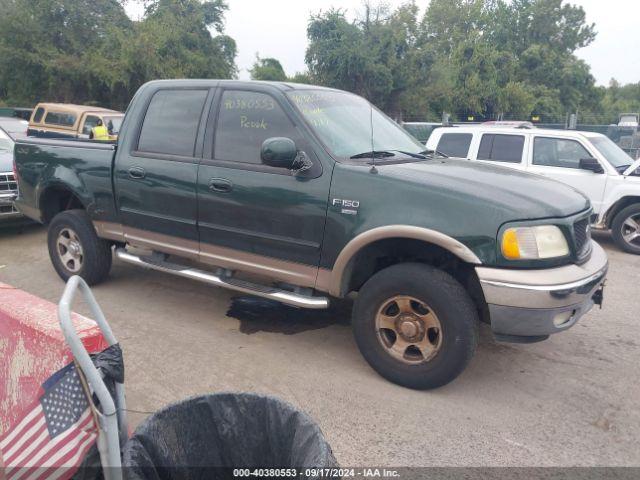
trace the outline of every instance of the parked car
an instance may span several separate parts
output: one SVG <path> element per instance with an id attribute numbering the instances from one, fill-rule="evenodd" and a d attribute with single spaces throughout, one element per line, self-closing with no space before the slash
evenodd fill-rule
<path id="1" fill-rule="evenodd" d="M 352 319 L 357 346 L 374 369 L 391 381 L 413 388 L 433 388 L 449 382 L 463 370 L 476 350 L 479 318 L 488 323 L 499 340 L 517 342 L 538 341 L 570 327 L 602 299 L 602 287 L 608 267 L 606 252 L 590 238 L 589 219 L 593 211 L 587 198 L 575 190 L 539 176 L 443 158 L 425 149 L 399 126 L 360 97 L 343 91 L 305 85 L 219 80 L 154 81 L 141 87 L 129 107 L 117 145 L 44 139 L 19 140 L 15 155 L 20 191 L 17 206 L 29 217 L 48 224 L 48 247 L 53 266 L 64 280 L 77 273 L 93 285 L 105 279 L 112 264 L 112 247 L 121 261 L 305 308 L 327 308 L 330 298 L 357 292 Z"/>
<path id="2" fill-rule="evenodd" d="M 32 108 L 12 107 L 0 107 L 0 117 L 16 118 L 28 121 L 31 115 L 33 110 Z"/>
<path id="3" fill-rule="evenodd" d="M 89 139 L 93 128 L 101 120 L 108 129 L 110 140 L 116 140 L 124 117 L 123 113 L 100 107 L 75 105 L 71 104 L 39 103 L 34 110 L 29 123 L 28 135 L 37 137 L 54 138 L 74 138 Z"/>
<path id="4" fill-rule="evenodd" d="M 427 148 L 436 149 L 452 157 L 463 158 L 485 164 L 497 164 L 545 176 L 572 186 L 586 195 L 591 201 L 594 211 L 592 222 L 594 227 L 600 229 L 610 229 L 617 246 L 628 252 L 640 255 L 640 160 L 634 160 L 607 137 L 599 133 L 569 130 L 539 129 L 526 130 L 494 127 L 486 128 L 476 126 L 451 129 L 438 129 L 434 131 L 426 144 Z"/>
<path id="5" fill-rule="evenodd" d="M 12 220 L 22 216 L 14 206 L 14 202 L 18 192 L 17 183 L 14 176 L 13 169 L 14 139 L 21 136 L 25 137 L 28 122 L 17 118 L 2 117 L 0 120 L 0 223 L 8 220 Z"/>
<path id="6" fill-rule="evenodd" d="M 636 113 L 623 113 L 619 115 L 618 126 L 623 127 L 633 127 L 637 128 L 639 126 L 640 118 L 640 114 Z"/>
<path id="7" fill-rule="evenodd" d="M 23 137 L 27 135 L 28 125 L 29 125 L 28 121 L 14 117 L 13 118 L 7 117 L 0 117 L 0 128 L 14 140 L 19 137 Z"/>

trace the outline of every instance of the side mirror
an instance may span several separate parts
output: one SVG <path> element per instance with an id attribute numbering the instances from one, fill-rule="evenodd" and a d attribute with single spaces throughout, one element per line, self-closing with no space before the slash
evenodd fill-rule
<path id="1" fill-rule="evenodd" d="M 580 169 L 588 170 L 598 174 L 604 173 L 604 170 L 596 158 L 584 158 L 579 160 L 579 165 Z"/>
<path id="2" fill-rule="evenodd" d="M 292 169 L 298 153 L 296 146 L 293 140 L 285 137 L 273 137 L 265 140 L 262 145 L 261 150 L 261 159 L 264 164 L 274 167 Z"/>

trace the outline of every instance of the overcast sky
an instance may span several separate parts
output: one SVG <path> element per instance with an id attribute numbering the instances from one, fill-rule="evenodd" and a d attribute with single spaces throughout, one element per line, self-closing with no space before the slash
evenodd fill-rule
<path id="1" fill-rule="evenodd" d="M 236 40 L 238 50 L 237 63 L 241 80 L 249 78 L 248 70 L 255 60 L 256 52 L 262 57 L 275 57 L 280 61 L 288 75 L 305 70 L 304 56 L 307 44 L 306 33 L 307 21 L 311 13 L 329 9 L 333 5 L 345 8 L 352 17 L 362 9 L 362 0 L 227 0 L 229 7 L 226 17 L 226 33 Z M 595 22 L 598 35 L 591 45 L 578 51 L 577 55 L 589 64 L 598 83 L 606 86 L 612 77 L 623 83 L 636 83 L 640 81 L 640 0 L 573 0 L 569 2 L 583 6 L 589 22 Z M 131 1 L 126 8 L 132 18 L 138 19 L 142 13 L 141 2 Z M 391 7 L 401 5 L 406 0 L 386 0 Z M 417 0 L 423 12 L 428 0 Z"/>

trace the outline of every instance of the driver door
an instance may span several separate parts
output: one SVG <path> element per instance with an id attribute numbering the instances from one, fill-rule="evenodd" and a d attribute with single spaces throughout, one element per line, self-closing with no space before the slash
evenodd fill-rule
<path id="1" fill-rule="evenodd" d="M 581 158 L 597 158 L 582 143 L 574 139 L 545 136 L 533 136 L 531 162 L 528 170 L 533 173 L 540 174 L 567 184 L 582 192 L 590 199 L 596 214 L 600 212 L 603 202 L 607 178 L 606 173 L 597 173 L 579 168 Z"/>
<path id="2" fill-rule="evenodd" d="M 198 222 L 201 261 L 225 267 L 266 274 L 296 285 L 314 286 L 320 255 L 320 248 L 323 237 L 330 182 L 330 171 L 323 171 L 319 160 L 304 135 L 292 121 L 290 106 L 278 100 L 274 93 L 258 89 L 221 89 L 212 108 L 210 123 L 216 126 L 205 140 L 205 155 L 199 167 L 197 184 L 198 206 Z M 314 174 L 302 177 L 294 176 L 291 170 L 264 165 L 261 160 L 261 146 L 265 139 L 273 137 L 287 137 L 294 141 L 298 150 L 303 150 L 314 163 Z"/>

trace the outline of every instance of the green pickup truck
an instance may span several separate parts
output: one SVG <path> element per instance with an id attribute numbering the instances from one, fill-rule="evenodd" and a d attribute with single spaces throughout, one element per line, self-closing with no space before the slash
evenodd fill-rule
<path id="1" fill-rule="evenodd" d="M 25 215 L 48 225 L 48 246 L 53 266 L 64 280 L 77 273 L 93 285 L 106 279 L 113 257 L 126 262 L 304 308 L 325 309 L 332 298 L 354 297 L 353 328 L 358 347 L 371 366 L 387 379 L 410 388 L 434 388 L 447 383 L 461 373 L 477 349 L 479 321 L 487 322 L 500 341 L 535 342 L 570 327 L 595 304 L 600 304 L 608 263 L 604 250 L 590 239 L 590 201 L 572 188 L 545 178 L 502 168 L 478 165 L 427 151 L 389 118 L 358 96 L 328 88 L 281 83 L 204 80 L 151 81 L 137 92 L 127 111 L 117 144 L 47 139 L 19 139 L 14 152 L 19 186 L 18 207 Z"/>

